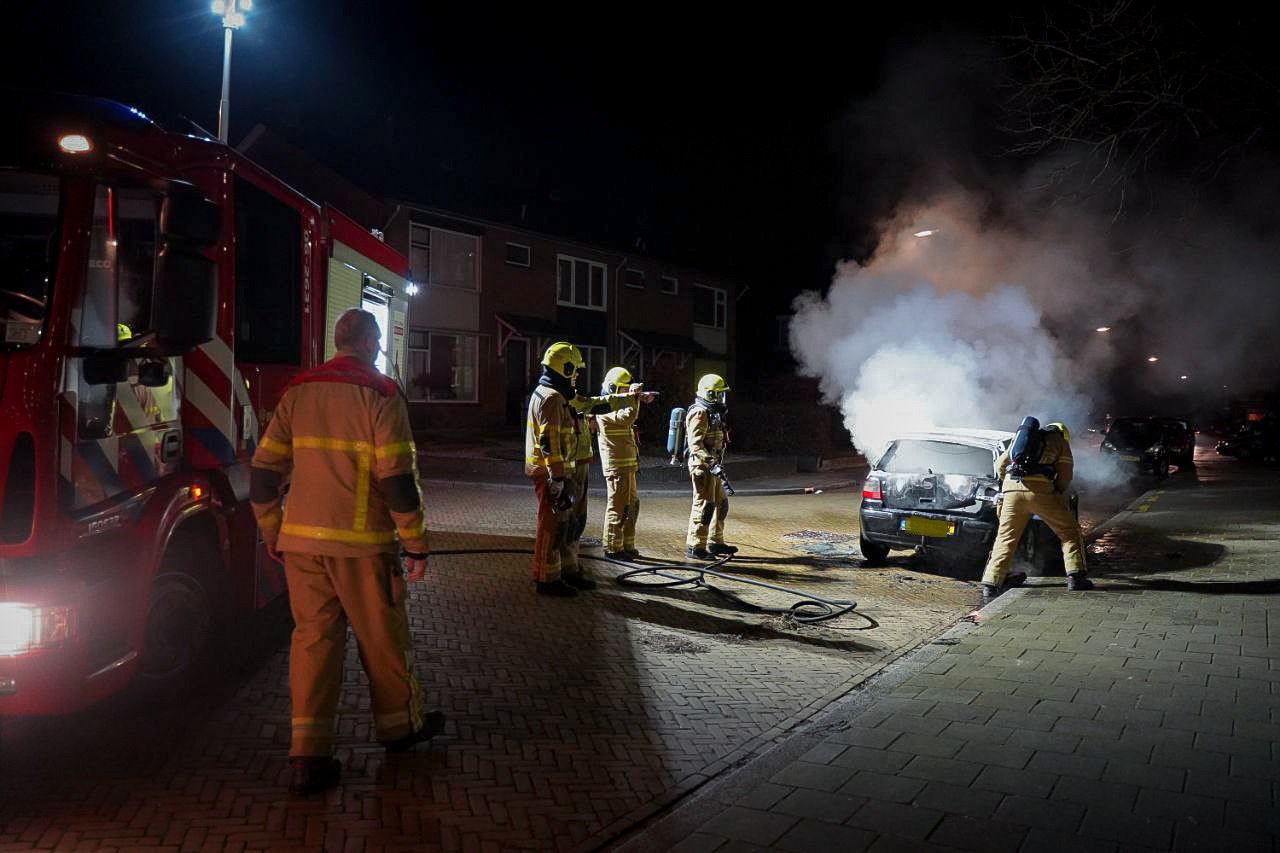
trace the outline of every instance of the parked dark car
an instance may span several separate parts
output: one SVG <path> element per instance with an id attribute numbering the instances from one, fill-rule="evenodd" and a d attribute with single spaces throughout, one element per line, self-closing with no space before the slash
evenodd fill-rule
<path id="1" fill-rule="evenodd" d="M 1251 421 L 1243 423 L 1234 434 L 1229 435 L 1217 443 L 1216 450 L 1220 455 L 1233 456 L 1245 461 L 1263 461 L 1280 459 L 1280 426 L 1274 416 L 1269 416 L 1257 421 Z"/>
<path id="2" fill-rule="evenodd" d="M 1194 429 L 1188 420 L 1170 417 L 1157 417 L 1152 419 L 1161 432 L 1167 451 L 1170 463 L 1182 467 L 1191 467 L 1194 463 L 1194 455 L 1196 436 Z"/>
<path id="3" fill-rule="evenodd" d="M 882 564 L 893 549 L 924 550 L 962 563 L 983 564 L 989 555 L 998 526 L 997 500 L 1002 488 L 994 473 L 995 461 L 1012 440 L 1013 433 L 985 430 L 939 430 L 905 435 L 892 441 L 871 469 L 863 489 L 860 511 L 860 546 L 866 565 Z M 1029 564 L 1030 573 L 1045 574 L 1062 571 L 1060 543 L 1044 523 L 1035 518 L 1021 541 L 1019 557 Z M 1073 511 L 1077 506 L 1074 495 L 1071 499 Z"/>
<path id="4" fill-rule="evenodd" d="M 1170 458 L 1163 431 L 1151 417 L 1122 417 L 1114 420 L 1106 432 L 1101 445 L 1102 453 L 1124 466 L 1128 466 L 1138 473 L 1150 473 L 1161 479 L 1168 475 Z"/>

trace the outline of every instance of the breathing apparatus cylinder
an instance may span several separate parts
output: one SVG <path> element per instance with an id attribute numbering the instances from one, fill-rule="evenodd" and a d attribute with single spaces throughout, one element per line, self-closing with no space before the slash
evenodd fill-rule
<path id="1" fill-rule="evenodd" d="M 677 407 L 671 411 L 667 441 L 667 449 L 670 456 L 669 464 L 674 465 L 680 465 L 684 461 L 680 458 L 683 441 L 683 436 L 686 411 L 684 407 Z"/>

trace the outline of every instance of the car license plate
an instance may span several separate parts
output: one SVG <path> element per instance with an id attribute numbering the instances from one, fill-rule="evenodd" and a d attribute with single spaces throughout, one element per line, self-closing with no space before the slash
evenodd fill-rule
<path id="1" fill-rule="evenodd" d="M 1127 455 L 1122 455 L 1118 457 L 1121 461 L 1128 462 L 1139 462 L 1139 456 Z"/>
<path id="2" fill-rule="evenodd" d="M 955 533 L 955 523 L 944 520 L 914 517 L 908 517 L 901 522 L 901 528 L 906 534 L 937 538 L 945 538 Z"/>

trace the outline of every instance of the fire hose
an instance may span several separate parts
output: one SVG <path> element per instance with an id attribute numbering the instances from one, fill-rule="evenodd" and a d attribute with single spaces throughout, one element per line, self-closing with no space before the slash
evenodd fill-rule
<path id="1" fill-rule="evenodd" d="M 734 555 L 728 554 L 720 556 L 706 566 L 675 563 L 638 567 L 633 563 L 609 557 L 580 554 L 578 558 L 615 564 L 628 569 L 614 579 L 620 585 L 635 588 L 665 589 L 687 587 L 706 589 L 754 612 L 788 617 L 799 623 L 809 624 L 831 620 L 855 611 L 857 601 L 824 598 L 779 585 L 717 571 L 731 561 Z M 797 597 L 798 601 L 785 608 L 768 607 L 750 602 L 729 591 L 707 582 L 707 575 L 726 581 L 760 587 Z M 532 549 L 511 548 L 433 550 L 431 557 L 488 554 L 533 554 Z M 858 614 L 874 628 L 878 624 L 869 616 Z M 652 581 L 641 580 L 645 575 L 661 579 Z M 684 572 L 686 576 L 671 573 Z"/>

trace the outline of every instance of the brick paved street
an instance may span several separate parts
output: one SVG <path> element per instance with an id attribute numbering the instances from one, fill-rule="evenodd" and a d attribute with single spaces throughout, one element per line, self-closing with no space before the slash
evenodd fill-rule
<path id="1" fill-rule="evenodd" d="M 313 801 L 287 798 L 288 699 L 285 684 L 287 623 L 280 612 L 256 625 L 251 658 L 233 658 L 203 692 L 178 705 L 115 701 L 69 719 L 17 722 L 4 729 L 0 787 L 0 849 L 303 850 L 589 848 L 605 843 L 717 774 L 758 752 L 899 656 L 955 622 L 973 603 L 974 586 L 903 558 L 882 571 L 856 568 L 856 492 L 735 499 L 728 531 L 745 549 L 734 571 L 836 598 L 857 598 L 861 614 L 827 626 L 801 626 L 750 611 L 706 592 L 638 593 L 607 583 L 599 593 L 570 602 L 535 599 L 522 555 L 480 555 L 437 559 L 426 584 L 415 589 L 411 609 L 420 670 L 431 701 L 451 717 L 445 735 L 420 754 L 389 760 L 371 739 L 369 714 L 354 644 L 349 650 L 338 748 L 347 769 L 342 787 Z M 527 548 L 533 504 L 527 491 L 456 485 L 432 485 L 427 495 L 436 548 Z M 645 498 L 639 546 L 647 553 L 675 557 L 681 549 L 688 497 Z M 746 599 L 769 607 L 791 604 L 786 596 L 743 591 Z M 599 501 L 594 502 L 588 535 L 597 535 Z"/>
<path id="2" fill-rule="evenodd" d="M 1249 469 L 1207 457 L 1198 470 L 1144 495 L 1100 534 L 1091 557 L 1101 588 L 1092 593 L 1066 593 L 1059 580 L 1008 593 L 982 612 L 979 625 L 962 624 L 831 707 L 756 760 L 717 780 L 623 847 L 628 850 L 733 851 L 762 850 L 1280 850 L 1280 607 L 1277 550 L 1280 485 L 1275 469 Z"/>

